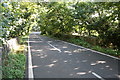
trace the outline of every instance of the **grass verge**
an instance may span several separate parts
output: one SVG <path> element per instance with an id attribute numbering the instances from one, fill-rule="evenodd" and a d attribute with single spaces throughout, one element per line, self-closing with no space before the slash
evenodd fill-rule
<path id="1" fill-rule="evenodd" d="M 24 53 L 20 53 L 14 54 L 16 53 L 10 53 L 6 59 L 5 59 L 3 63 L 4 63 L 3 68 L 2 66 L 3 72 L 2 74 L 4 75 L 1 77 L 6 78 L 13 78 L 11 79 L 20 78 L 24 78 L 25 72 L 26 56 L 25 57 Z"/>
<path id="2" fill-rule="evenodd" d="M 81 46 L 95 50 L 101 52 L 108 54 L 113 56 L 120 57 L 120 51 L 116 49 L 117 50 L 109 48 L 104 48 L 97 45 L 92 45 L 89 43 L 80 39 L 71 38 L 67 40 L 65 40 L 71 43 L 73 43 Z"/>

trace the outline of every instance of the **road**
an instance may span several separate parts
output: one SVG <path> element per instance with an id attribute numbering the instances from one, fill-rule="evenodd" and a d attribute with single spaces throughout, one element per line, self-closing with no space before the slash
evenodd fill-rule
<path id="1" fill-rule="evenodd" d="M 120 62 L 120 60 L 116 58 L 98 53 L 87 49 L 82 47 L 71 44 L 60 40 L 56 40 L 48 37 L 32 33 L 34 34 L 30 34 L 29 42 L 30 48 L 30 52 L 32 64 L 33 76 L 35 78 L 78 78 L 83 80 L 84 79 L 106 80 L 119 80 L 120 78 L 119 70 L 118 66 Z M 31 75 L 31 72 L 28 74 Z"/>

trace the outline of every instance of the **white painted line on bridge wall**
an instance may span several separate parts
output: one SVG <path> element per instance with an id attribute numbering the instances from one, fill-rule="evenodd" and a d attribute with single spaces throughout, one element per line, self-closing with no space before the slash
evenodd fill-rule
<path id="1" fill-rule="evenodd" d="M 96 73 L 95 72 L 91 72 L 92 74 L 101 80 L 106 80 L 104 79 Z"/>
<path id="2" fill-rule="evenodd" d="M 31 52 L 30 48 L 29 37 L 28 38 L 28 78 L 31 80 L 33 80 L 34 77 L 33 74 L 32 61 Z"/>
<path id="3" fill-rule="evenodd" d="M 61 54 L 62 51 L 54 46 L 48 42 L 47 43 L 56 50 L 60 52 Z"/>
<path id="4" fill-rule="evenodd" d="M 90 51 L 98 53 L 102 55 L 104 55 L 115 59 L 120 60 L 119 58 L 106 54 L 101 52 L 97 51 L 87 48 L 85 48 L 85 47 L 74 44 L 60 40 L 57 41 L 61 41 L 68 44 L 78 47 L 83 48 Z"/>

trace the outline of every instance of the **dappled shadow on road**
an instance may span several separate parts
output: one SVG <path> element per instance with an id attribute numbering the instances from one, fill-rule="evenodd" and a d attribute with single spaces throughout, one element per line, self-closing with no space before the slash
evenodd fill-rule
<path id="1" fill-rule="evenodd" d="M 67 77 L 71 78 L 73 77 L 84 78 L 88 77 L 87 78 L 91 77 L 89 78 L 96 78 L 96 76 L 95 76 L 90 72 L 94 71 L 93 72 L 97 70 L 99 73 L 99 69 L 102 73 L 104 71 L 105 72 L 109 70 L 109 72 L 113 70 L 110 66 L 111 65 L 107 65 L 107 62 L 103 60 L 96 60 L 91 62 L 89 59 L 84 59 L 86 58 L 79 59 L 79 57 L 76 58 L 77 54 L 75 57 L 74 53 L 75 55 L 76 53 L 71 52 L 71 53 L 67 55 L 66 52 L 62 53 L 57 53 L 57 50 L 55 54 L 54 51 L 49 49 L 49 50 L 46 49 L 45 51 L 42 49 L 38 50 L 33 50 L 33 56 L 38 60 L 40 64 L 37 63 L 33 65 L 33 69 L 36 71 L 40 71 L 42 73 L 40 74 L 45 74 L 40 76 L 42 77 L 46 77 L 45 76 L 49 78 L 50 77 L 54 77 L 54 76 L 59 78 L 60 77 L 67 78 Z M 113 76 L 110 76 L 112 75 L 108 73 L 107 75 L 106 73 L 107 77 L 109 77 L 113 78 Z M 47 75 L 51 75 L 52 76 L 47 76 Z M 96 67 L 99 66 L 99 68 Z M 38 53 L 35 52 L 40 52 Z M 94 69 L 95 68 L 97 69 Z"/>
<path id="2" fill-rule="evenodd" d="M 97 74 L 102 75 L 101 77 L 108 78 L 112 78 L 119 77 L 118 72 L 118 66 L 111 65 L 109 65 L 109 63 L 113 63 L 115 64 L 117 65 L 117 62 L 115 63 L 115 61 L 111 61 L 104 59 L 102 58 L 104 57 L 97 57 L 97 55 L 92 52 L 87 50 L 83 48 L 74 47 L 67 44 L 61 43 L 63 42 L 59 42 L 53 43 L 56 41 L 50 41 L 52 40 L 46 41 L 46 42 L 38 39 L 34 38 L 35 39 L 31 39 L 30 43 L 31 45 L 31 49 L 33 61 L 33 69 L 36 74 L 35 73 L 35 77 L 40 78 L 96 78 L 96 76 L 91 72 L 99 73 Z M 55 46 L 53 47 L 52 47 L 47 44 L 48 41 L 50 43 Z M 54 47 L 59 48 L 62 52 L 60 52 L 54 48 Z M 107 73 L 108 74 L 105 74 L 103 73 Z M 105 75 L 103 77 L 103 74 Z M 94 54 L 91 54 L 92 53 Z"/>

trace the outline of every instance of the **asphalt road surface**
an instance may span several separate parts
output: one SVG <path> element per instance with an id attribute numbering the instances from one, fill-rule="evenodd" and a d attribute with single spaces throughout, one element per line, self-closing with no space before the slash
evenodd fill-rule
<path id="1" fill-rule="evenodd" d="M 119 80 L 120 78 L 119 70 L 118 66 L 119 64 L 119 60 L 115 58 L 110 57 L 105 55 L 100 54 L 96 52 L 88 50 L 85 48 L 77 46 L 67 43 L 63 41 L 53 39 L 48 37 L 32 33 L 34 34 L 30 34 L 29 43 L 30 43 L 30 47 L 32 58 L 32 64 L 33 74 L 34 78 L 74 78 L 85 79 L 108 80 Z"/>

